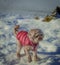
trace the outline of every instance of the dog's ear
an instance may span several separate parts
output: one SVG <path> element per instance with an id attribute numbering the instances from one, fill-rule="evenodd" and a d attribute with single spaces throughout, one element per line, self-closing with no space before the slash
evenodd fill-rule
<path id="1" fill-rule="evenodd" d="M 28 36 L 33 37 L 35 32 L 34 31 L 32 28 L 28 33 Z"/>
<path id="2" fill-rule="evenodd" d="M 38 37 L 38 36 L 43 39 L 44 35 L 41 29 L 36 29 L 35 36 Z"/>

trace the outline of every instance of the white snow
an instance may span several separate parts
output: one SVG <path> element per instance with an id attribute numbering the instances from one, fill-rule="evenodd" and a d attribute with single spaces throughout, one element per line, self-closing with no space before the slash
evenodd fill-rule
<path id="1" fill-rule="evenodd" d="M 44 34 L 44 39 L 40 42 L 39 43 L 38 51 L 40 52 L 44 52 L 42 53 L 47 52 L 45 53 L 52 52 L 57 52 L 58 50 L 56 49 L 60 48 L 60 19 L 54 19 L 49 22 L 42 22 L 42 19 L 44 18 L 40 18 L 39 20 L 32 19 L 34 18 L 30 19 L 23 19 L 19 20 L 21 19 L 16 19 L 18 15 L 16 16 L 8 16 L 5 18 L 0 19 L 0 48 L 4 48 L 0 50 L 1 54 L 2 54 L 2 53 L 6 55 L 5 58 L 7 62 L 7 63 L 11 63 L 9 65 L 11 65 L 12 62 L 12 64 L 17 65 L 50 65 L 48 64 L 53 62 L 53 60 L 50 56 L 49 58 L 49 55 L 39 54 L 37 55 L 42 59 L 44 60 L 42 60 L 37 62 L 25 63 L 28 61 L 24 60 L 27 58 L 25 57 L 24 56 L 21 60 L 21 61 L 16 58 L 16 53 L 15 55 L 16 49 L 16 39 L 14 35 L 13 34 L 13 29 L 15 25 L 15 23 L 12 22 L 14 21 L 18 22 L 16 24 L 19 24 L 22 29 L 26 30 L 30 31 L 29 30 L 33 28 L 37 28 L 42 30 Z M 0 65 L 4 65 L 2 62 L 1 58 L 0 61 L 1 59 Z M 9 20 L 11 22 L 9 26 L 7 23 L 8 23 Z M 24 53 L 23 49 L 21 52 Z M 4 57 L 3 60 L 5 63 Z M 58 54 L 57 57 L 58 59 Z M 45 59 L 46 57 L 46 61 Z M 60 55 L 59 56 L 60 58 Z M 60 60 L 59 61 L 60 63 Z"/>

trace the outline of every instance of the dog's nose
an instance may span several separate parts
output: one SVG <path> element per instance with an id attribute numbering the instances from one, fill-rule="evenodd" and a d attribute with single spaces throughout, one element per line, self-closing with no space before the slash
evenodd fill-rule
<path id="1" fill-rule="evenodd" d="M 43 40 L 43 37 L 41 36 L 37 39 L 42 40 Z"/>

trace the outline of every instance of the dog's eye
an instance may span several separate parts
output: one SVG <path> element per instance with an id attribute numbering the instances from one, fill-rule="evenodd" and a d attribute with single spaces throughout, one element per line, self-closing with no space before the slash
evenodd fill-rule
<path id="1" fill-rule="evenodd" d="M 36 39 L 39 35 L 36 35 L 38 36 L 35 36 Z"/>
<path id="2" fill-rule="evenodd" d="M 43 33 L 40 33 L 40 36 L 43 36 Z"/>
<path id="3" fill-rule="evenodd" d="M 40 36 L 43 36 L 43 34 L 40 34 Z"/>

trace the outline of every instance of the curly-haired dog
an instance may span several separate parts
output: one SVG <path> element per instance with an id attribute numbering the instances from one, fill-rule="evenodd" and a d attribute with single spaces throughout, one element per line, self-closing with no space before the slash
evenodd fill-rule
<path id="1" fill-rule="evenodd" d="M 43 40 L 43 34 L 41 30 L 39 29 L 31 29 L 29 32 L 25 31 L 21 30 L 23 31 L 18 31 L 19 27 L 19 25 L 16 25 L 14 29 L 14 33 L 17 39 L 17 57 L 21 58 L 20 57 L 21 55 L 20 54 L 21 48 L 24 47 L 24 50 L 29 62 L 33 61 L 32 60 L 31 56 L 29 52 L 31 51 L 29 50 L 33 50 L 33 60 L 36 61 L 38 59 L 37 54 L 37 47 L 39 43 L 39 41 Z"/>

